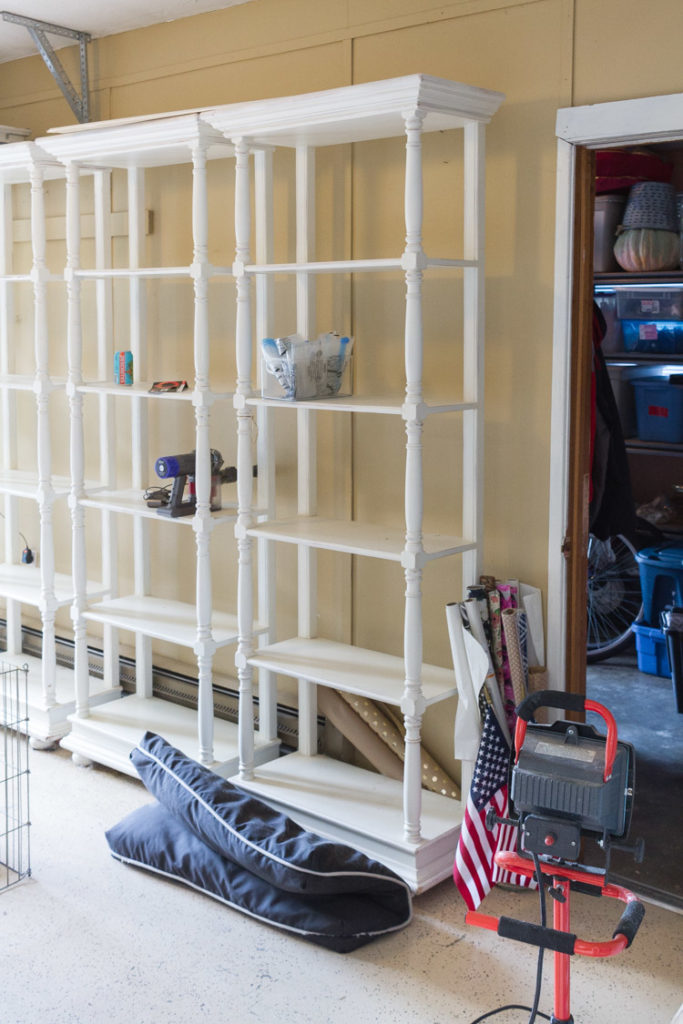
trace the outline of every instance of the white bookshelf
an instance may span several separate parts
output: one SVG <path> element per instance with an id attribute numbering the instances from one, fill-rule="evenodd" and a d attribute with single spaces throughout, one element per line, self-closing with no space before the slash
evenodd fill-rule
<path id="1" fill-rule="evenodd" d="M 108 124 L 77 126 L 40 141 L 48 153 L 63 165 L 67 191 L 67 286 L 69 321 L 69 369 L 67 383 L 71 422 L 76 706 L 66 744 L 79 759 L 93 759 L 128 772 L 127 753 L 145 728 L 157 730 L 186 751 L 315 830 L 343 840 L 392 866 L 419 892 L 450 875 L 464 805 L 421 788 L 420 746 L 423 713 L 452 698 L 457 689 L 451 669 L 423 663 L 423 593 L 435 563 L 459 559 L 464 582 L 477 578 L 481 547 L 483 434 L 484 184 L 485 126 L 503 101 L 501 94 L 419 74 L 322 92 Z M 255 371 L 258 339 L 274 334 L 274 283 L 293 292 L 297 332 L 310 338 L 316 319 L 316 284 L 326 275 L 339 280 L 376 282 L 391 274 L 405 287 L 404 388 L 398 393 L 379 393 L 289 404 L 262 397 Z M 405 222 L 405 246 L 384 258 L 319 259 L 315 250 L 316 154 L 321 147 L 366 143 L 403 138 L 405 185 L 397 216 Z M 406 434 L 395 456 L 404 466 L 403 525 L 365 521 L 342 512 L 330 519 L 319 513 L 316 468 L 320 447 L 319 416 L 394 417 Z M 196 600 L 177 602 L 151 588 L 150 537 L 160 519 L 141 503 L 150 409 L 167 414 L 192 402 L 197 463 L 195 515 L 172 523 L 179 544 L 187 542 L 191 525 L 196 546 Z M 400 657 L 318 635 L 317 574 L 322 556 L 392 561 L 405 576 L 404 650 Z M 320 685 L 400 707 L 407 738 L 402 782 L 317 753 L 317 692 Z M 143 284 L 156 281 L 194 289 L 194 379 L 189 393 L 150 396 Z M 423 246 L 423 137 L 428 132 L 462 132 L 463 167 L 462 240 L 448 253 L 426 253 Z M 192 164 L 192 252 L 162 266 L 146 266 L 144 258 L 145 175 L 150 169 Z M 460 535 L 425 530 L 423 471 L 425 421 L 445 415 L 460 417 L 462 425 Z M 462 355 L 462 385 L 432 398 L 423 387 L 425 280 L 431 274 L 461 282 L 462 306 L 456 334 Z M 104 629 L 106 674 L 113 674 L 120 631 L 135 637 L 136 693 L 98 708 L 89 698 L 85 669 L 87 623 Z M 195 654 L 200 691 L 198 713 L 159 700 L 152 692 L 152 642 L 178 643 Z M 207 294 L 210 281 L 230 283 L 236 297 L 234 393 L 214 388 L 210 366 L 212 343 Z M 210 511 L 210 423 L 218 402 L 231 406 L 236 427 L 237 499 L 218 513 Z M 209 208 L 206 161 L 216 158 L 234 175 L 234 259 L 229 267 L 210 264 L 208 222 L 230 214 Z M 292 243 L 284 262 L 274 258 L 274 160 L 282 149 L 290 152 L 295 206 Z M 211 667 L 216 650 L 234 643 L 239 692 L 239 726 L 214 720 Z M 128 251 L 115 267 L 109 258 L 108 210 L 109 176 L 116 168 L 127 176 Z M 279 515 L 275 453 L 280 430 L 295 438 L 297 511 Z M 279 758 L 276 731 L 278 688 L 297 680 L 299 731 L 297 751 Z M 278 635 L 277 556 L 296 549 L 296 577 L 286 598 L 298 608 L 294 635 Z M 105 595 L 89 595 L 85 571 L 86 515 L 101 516 Z M 102 479 L 85 484 L 83 402 L 100 404 Z M 95 264 L 84 266 L 80 243 L 80 183 L 84 174 L 95 176 Z M 217 557 L 237 562 L 235 608 L 214 608 L 212 579 Z M 134 587 L 120 593 L 115 523 L 133 523 Z M 129 288 L 129 344 L 117 344 L 107 313 L 116 281 Z M 122 416 L 131 427 L 131 479 L 117 478 L 113 431 Z M 110 382 L 111 354 L 122 347 L 133 350 L 137 385 L 124 389 Z M 81 325 L 82 288 L 97 288 L 97 332 Z M 98 373 L 85 380 L 83 352 L 98 351 Z M 3 382 L 11 367 L 0 365 L 0 394 L 8 391 Z M 234 524 L 234 542 L 226 543 L 226 522 Z M 252 479 L 255 444 L 259 481 Z M 344 315 L 353 334 L 351 302 Z M 260 729 L 254 730 L 256 691 Z M 355 337 L 356 351 L 369 339 Z"/>
<path id="2" fill-rule="evenodd" d="M 297 548 L 298 636 L 257 638 L 253 630 L 257 599 L 249 585 L 240 588 L 238 665 L 242 719 L 240 769 L 236 781 L 315 830 L 350 843 L 392 866 L 418 891 L 450 875 L 464 806 L 458 802 L 421 789 L 420 741 L 424 709 L 452 697 L 456 687 L 452 671 L 422 663 L 422 597 L 432 562 L 459 557 L 464 581 L 478 579 L 482 512 L 484 130 L 503 99 L 502 95 L 426 76 L 415 76 L 207 111 L 204 117 L 235 145 L 237 341 L 238 500 L 237 540 L 241 581 L 250 577 L 255 561 L 260 569 L 259 608 L 274 607 L 276 552 L 286 545 Z M 322 275 L 372 275 L 398 273 L 405 281 L 405 389 L 402 394 L 359 395 L 319 401 L 279 402 L 261 397 L 252 370 L 257 339 L 281 333 L 273 322 L 271 281 L 279 274 L 296 290 L 297 333 L 311 338 L 315 322 L 315 284 Z M 390 258 L 319 260 L 313 248 L 317 150 L 321 147 L 390 138 L 405 137 L 405 185 L 401 215 L 405 221 L 405 248 Z M 396 458 L 405 457 L 405 526 L 319 516 L 315 465 L 319 449 L 317 416 L 349 414 L 397 416 L 405 425 L 406 443 Z M 317 558 L 323 551 L 394 562 L 404 570 L 406 594 L 403 658 L 362 649 L 317 635 Z M 326 686 L 401 707 L 407 736 L 403 783 L 317 753 L 316 687 Z M 422 245 L 424 132 L 454 130 L 464 132 L 464 236 L 458 252 L 426 255 Z M 462 277 L 462 391 L 446 402 L 430 400 L 423 392 L 423 279 L 434 272 Z M 448 413 L 462 417 L 462 536 L 431 535 L 424 531 L 423 425 L 427 418 Z M 297 752 L 258 767 L 251 744 L 252 673 L 258 670 L 261 715 L 264 711 L 265 680 L 282 677 L 298 680 L 299 743 Z M 296 211 L 296 262 L 273 260 L 273 155 L 282 147 L 294 152 Z M 288 427 L 297 439 L 298 511 L 282 519 L 276 513 L 273 410 L 280 408 L 278 432 Z M 253 422 L 264 439 L 259 454 L 259 501 L 266 514 L 256 512 L 252 484 L 246 475 Z M 355 337 L 356 353 L 369 339 Z M 257 252 L 250 250 L 253 233 Z"/>
<path id="3" fill-rule="evenodd" d="M 233 548 L 230 534 L 236 518 L 235 503 L 228 500 L 218 512 L 210 509 L 211 416 L 219 404 L 231 415 L 231 394 L 213 390 L 209 374 L 211 344 L 208 303 L 209 282 L 231 276 L 230 268 L 211 266 L 208 256 L 207 160 L 230 161 L 233 146 L 194 113 L 123 125 L 95 125 L 63 132 L 43 141 L 48 151 L 64 165 L 67 187 L 67 286 L 69 290 L 70 342 L 68 390 L 70 398 L 72 445 L 71 495 L 75 560 L 76 705 L 66 746 L 78 761 L 93 760 L 131 774 L 127 756 L 146 729 L 161 733 L 193 757 L 226 776 L 238 767 L 238 726 L 215 718 L 213 702 L 213 662 L 217 651 L 238 641 L 236 613 L 214 606 L 212 568 L 218 553 Z M 147 332 L 146 288 L 149 282 L 193 289 L 194 320 L 191 355 L 194 375 L 183 392 L 149 393 L 159 363 L 159 349 L 152 351 Z M 170 428 L 183 407 L 193 414 L 194 426 L 185 447 L 196 452 L 196 512 L 177 518 L 162 517 L 142 499 L 147 487 L 166 482 L 149 478 L 149 467 L 162 452 L 150 450 L 150 416 L 157 413 Z M 191 221 L 191 246 L 183 265 L 148 265 L 145 242 L 145 199 L 149 170 L 184 166 L 192 167 L 191 196 L 185 196 L 185 210 Z M 105 654 L 114 672 L 123 635 L 135 649 L 135 692 L 113 707 L 92 708 L 85 685 L 86 634 L 94 628 L 102 631 Z M 153 694 L 153 663 L 156 640 L 193 653 L 198 681 L 198 710 L 182 707 Z M 156 591 L 150 558 L 155 530 L 172 532 L 171 548 L 195 547 L 194 600 L 181 600 Z M 127 251 L 115 266 L 112 260 L 107 206 L 113 171 L 125 174 L 128 206 Z M 98 516 L 105 552 L 107 594 L 92 601 L 83 586 L 88 523 L 91 515 Z M 94 264 L 86 265 L 79 235 L 82 178 L 94 174 L 96 239 Z M 86 402 L 99 403 L 101 478 L 94 486 L 84 481 Z M 133 587 L 121 581 L 117 533 L 123 526 L 132 535 Z M 111 372 L 113 353 L 124 348 L 133 352 L 134 385 L 115 384 Z M 125 330 L 111 328 L 112 287 L 116 284 L 127 289 L 128 319 Z M 96 335 L 81 320 L 84 288 L 96 288 L 98 329 Z M 116 433 L 125 427 L 131 439 L 130 471 L 117 470 Z M 279 745 L 275 735 L 254 737 L 257 760 L 277 756 Z M 97 375 L 83 373 L 84 355 L 97 345 Z"/>
<path id="4" fill-rule="evenodd" d="M 54 520 L 58 503 L 64 503 L 70 492 L 70 478 L 53 473 L 54 442 L 49 419 L 56 393 L 64 392 L 66 380 L 50 373 L 50 350 L 55 327 L 47 286 L 64 278 L 49 265 L 46 231 L 46 183 L 63 177 L 63 169 L 33 142 L 15 142 L 0 147 L 0 410 L 1 420 L 0 487 L 3 503 L 4 560 L 0 566 L 0 593 L 7 625 L 6 649 L 0 656 L 11 663 L 28 664 L 28 729 L 33 746 L 50 747 L 69 731 L 68 715 L 75 709 L 72 672 L 57 664 L 55 618 L 59 609 L 70 606 L 74 599 L 74 586 L 70 572 L 58 572 L 54 538 Z M 17 189 L 29 189 L 30 200 L 29 233 L 31 265 L 30 272 L 14 272 L 18 240 L 15 233 Z M 26 360 L 26 341 L 20 342 L 21 326 L 16 326 L 14 314 L 19 288 L 29 289 L 32 302 L 32 360 Z M 42 655 L 40 660 L 23 654 L 23 612 L 30 608 L 38 611 L 42 632 Z M 39 537 L 32 540 L 39 561 L 28 564 L 22 561 L 26 502 L 36 504 L 39 517 Z M 35 416 L 33 434 L 34 455 L 29 466 L 21 459 L 19 442 L 24 440 L 30 427 L 18 397 L 22 393 L 35 395 Z M 86 676 L 89 699 L 96 705 L 117 695 L 119 691 Z M 85 579 L 84 586 L 90 597 L 100 593 L 102 587 Z M 22 373 L 15 371 L 23 357 Z"/>

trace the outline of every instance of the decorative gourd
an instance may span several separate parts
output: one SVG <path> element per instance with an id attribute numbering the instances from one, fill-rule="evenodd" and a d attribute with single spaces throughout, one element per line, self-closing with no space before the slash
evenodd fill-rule
<path id="1" fill-rule="evenodd" d="M 628 272 L 640 272 L 673 269 L 679 266 L 680 252 L 680 235 L 676 232 L 644 228 L 633 228 L 625 230 L 619 234 L 614 246 L 614 256 L 621 267 Z"/>

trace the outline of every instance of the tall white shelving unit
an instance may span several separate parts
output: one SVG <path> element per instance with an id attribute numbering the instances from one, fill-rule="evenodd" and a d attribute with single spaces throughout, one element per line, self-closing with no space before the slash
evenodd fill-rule
<path id="1" fill-rule="evenodd" d="M 237 615 L 213 607 L 211 538 L 215 530 L 223 536 L 235 520 L 234 507 L 211 512 L 210 421 L 214 403 L 230 403 L 232 395 L 212 391 L 209 375 L 210 343 L 208 293 L 209 280 L 232 275 L 232 268 L 211 266 L 208 257 L 207 159 L 232 157 L 232 145 L 194 113 L 119 125 L 85 127 L 44 140 L 45 148 L 65 166 L 67 197 L 67 279 L 69 327 L 69 395 L 71 411 L 72 505 L 75 595 L 73 613 L 76 648 L 76 709 L 71 718 L 72 729 L 64 744 L 78 761 L 93 760 L 134 775 L 127 755 L 147 728 L 158 732 L 187 753 L 224 775 L 236 771 L 238 763 L 237 725 L 214 718 L 212 668 L 215 651 L 238 640 Z M 194 295 L 194 382 L 188 392 L 151 394 L 149 390 L 144 283 L 151 279 L 192 283 Z M 142 500 L 150 467 L 160 452 L 149 452 L 149 403 L 156 403 L 171 418 L 179 403 L 191 403 L 194 410 L 194 446 L 196 453 L 196 514 L 174 519 L 162 518 Z M 193 250 L 183 266 L 147 266 L 144 259 L 144 194 L 146 169 L 192 164 L 191 220 Z M 136 693 L 105 707 L 92 708 L 86 688 L 87 628 L 90 622 L 102 624 L 110 664 L 115 672 L 120 631 L 135 635 Z M 150 530 L 173 528 L 178 546 L 196 541 L 195 601 L 175 601 L 153 590 L 150 557 Z M 152 640 L 156 639 L 193 650 L 198 674 L 198 712 L 154 696 L 152 686 Z M 127 175 L 128 219 L 128 263 L 120 267 L 111 267 L 106 230 L 109 173 L 118 167 Z M 102 601 L 89 601 L 85 588 L 87 510 L 100 510 L 107 592 Z M 82 266 L 79 233 L 80 181 L 87 173 L 95 173 L 96 222 L 100 227 L 94 267 Z M 102 479 L 94 489 L 84 482 L 84 401 L 92 395 L 100 405 Z M 119 593 L 116 526 L 122 516 L 132 526 L 133 592 Z M 118 279 L 128 283 L 129 321 L 125 345 L 112 335 L 108 285 Z M 84 333 L 81 317 L 83 284 L 89 279 L 97 282 L 98 337 Z M 128 480 L 116 479 L 116 430 L 126 420 L 131 433 L 131 460 Z M 113 383 L 111 375 L 114 350 L 131 349 L 136 383 L 129 387 Z M 257 762 L 278 755 L 277 737 L 261 729 L 253 741 Z M 100 380 L 85 380 L 82 371 L 84 348 L 98 344 Z"/>
<path id="2" fill-rule="evenodd" d="M 448 699 L 456 690 L 452 671 L 423 664 L 422 588 L 432 560 L 460 556 L 465 582 L 478 579 L 481 534 L 483 351 L 484 126 L 501 104 L 503 95 L 425 76 L 414 76 L 311 94 L 206 111 L 204 118 L 231 141 L 235 149 L 237 319 L 236 323 L 238 455 L 239 646 L 237 655 L 241 714 L 239 783 L 312 828 L 350 843 L 390 865 L 419 891 L 448 876 L 463 812 L 461 803 L 421 789 L 420 736 L 425 707 Z M 389 270 L 405 275 L 405 391 L 401 394 L 336 398 L 328 401 L 279 403 L 258 396 L 252 376 L 253 347 L 259 336 L 271 333 L 268 283 L 276 275 L 288 275 L 296 288 L 297 330 L 306 337 L 314 329 L 312 280 L 319 274 L 371 274 Z M 405 135 L 405 249 L 392 258 L 319 262 L 312 251 L 316 148 L 385 138 Z M 326 520 L 316 514 L 316 410 L 399 417 L 405 424 L 405 530 L 343 519 Z M 316 552 L 320 549 L 399 563 L 405 574 L 404 656 L 400 658 L 316 637 Z M 401 708 L 407 740 L 403 783 L 317 753 L 316 686 L 357 693 Z M 423 194 L 422 133 L 450 129 L 464 131 L 464 238 L 461 252 L 453 258 L 428 256 L 422 246 Z M 448 404 L 431 405 L 423 392 L 423 277 L 435 269 L 463 276 L 463 393 Z M 463 420 L 462 536 L 434 536 L 423 533 L 423 425 L 428 416 L 458 412 Z M 271 517 L 257 514 L 249 473 L 253 418 L 259 417 L 259 433 L 269 437 L 268 416 L 271 405 L 287 406 L 298 438 L 298 515 L 285 521 L 272 517 L 273 498 L 266 496 Z M 252 680 L 253 669 L 299 680 L 299 746 L 297 752 L 259 766 L 254 759 Z M 298 551 L 298 636 L 259 646 L 254 633 L 253 548 L 258 544 L 262 588 L 273 591 L 272 546 L 295 545 Z M 296 151 L 296 261 L 288 265 L 269 262 L 270 162 L 278 146 Z M 257 254 L 251 259 L 251 152 L 254 157 Z M 259 457 L 259 475 L 273 481 L 272 452 L 264 444 Z M 266 696 L 259 678 L 259 714 L 263 715 Z"/>
<path id="3" fill-rule="evenodd" d="M 61 164 L 66 181 L 68 355 L 71 467 L 69 494 L 72 524 L 76 704 L 64 743 L 79 760 L 95 760 L 130 773 L 128 754 L 145 728 L 157 731 L 191 755 L 315 829 L 364 850 L 394 868 L 418 891 L 449 875 L 463 812 L 462 803 L 421 789 L 420 741 L 424 711 L 457 693 L 453 672 L 423 661 L 423 592 L 433 562 L 458 558 L 464 583 L 478 578 L 482 520 L 484 164 L 485 127 L 503 100 L 502 94 L 419 75 L 317 93 L 100 125 L 73 127 L 40 141 L 41 148 Z M 281 403 L 262 397 L 255 378 L 259 338 L 273 334 L 275 276 L 293 290 L 298 332 L 307 337 L 316 330 L 315 280 L 321 275 L 341 275 L 348 283 L 387 274 L 402 279 L 405 292 L 404 346 L 405 380 L 401 393 L 362 394 L 312 402 Z M 316 152 L 320 147 L 369 143 L 393 137 L 405 140 L 404 248 L 388 258 L 315 258 Z M 404 527 L 399 529 L 354 518 L 320 516 L 316 466 L 323 447 L 317 429 L 318 412 L 394 418 L 405 429 Z M 403 657 L 318 636 L 317 559 L 321 550 L 394 563 L 406 578 Z M 400 707 L 405 725 L 405 759 L 402 782 L 317 753 L 317 692 L 320 685 Z M 154 279 L 194 288 L 194 385 L 187 394 L 149 394 L 144 283 Z M 150 462 L 148 413 L 172 416 L 182 402 L 193 404 L 197 505 L 193 517 L 162 521 L 141 499 Z M 423 247 L 423 133 L 453 130 L 463 133 L 463 240 L 453 255 L 428 254 Z M 462 279 L 461 319 L 462 391 L 448 400 L 430 400 L 423 387 L 425 278 L 434 273 Z M 143 227 L 145 176 L 149 169 L 192 166 L 191 211 L 192 251 L 182 266 L 146 265 Z M 423 427 L 428 419 L 446 414 L 462 418 L 461 537 L 425 532 Z M 178 546 L 195 535 L 196 598 L 181 603 L 154 591 L 149 540 L 161 521 L 175 532 Z M 155 639 L 192 649 L 197 660 L 198 712 L 153 697 L 152 644 Z M 87 624 L 102 626 L 106 682 L 118 680 L 119 635 L 122 630 L 135 637 L 136 693 L 97 707 L 87 681 Z M 234 394 L 217 391 L 209 366 L 213 347 L 208 300 L 209 281 L 228 283 L 236 296 Z M 210 510 L 211 423 L 220 402 L 237 424 L 237 502 L 219 512 Z M 208 210 L 207 161 L 216 157 L 234 179 L 234 262 L 227 268 L 209 261 L 209 217 L 226 218 L 224 194 L 219 195 L 220 210 Z M 295 155 L 281 166 L 294 167 L 295 259 L 287 264 L 274 262 L 274 157 L 281 148 Z M 274 407 L 279 409 L 278 431 L 291 428 L 297 454 L 297 515 L 279 519 L 275 467 Z M 215 653 L 234 644 L 240 697 L 238 726 L 214 719 L 212 675 Z M 293 637 L 276 633 L 277 554 L 284 546 L 297 549 L 297 626 Z M 299 749 L 281 758 L 276 737 L 278 677 L 298 681 Z M 111 172 L 127 175 L 128 253 L 113 267 L 109 223 Z M 86 267 L 81 246 L 81 181 L 93 175 L 95 204 L 95 259 Z M 214 606 L 212 577 L 226 558 L 236 559 L 237 579 L 234 614 Z M 86 549 L 93 515 L 103 552 L 102 597 L 87 592 Z M 84 480 L 93 416 L 84 412 L 87 402 L 97 403 L 100 479 L 94 487 Z M 137 383 L 130 388 L 111 383 L 111 355 L 123 347 L 132 349 Z M 131 528 L 133 586 L 121 593 L 117 538 L 123 521 Z M 112 287 L 126 286 L 129 324 L 112 332 Z M 115 439 L 124 421 L 132 438 L 127 480 Z M 258 675 L 259 733 L 254 733 L 255 671 Z M 4 417 L 11 406 L 12 381 L 2 387 Z M 8 381 L 8 342 L 3 338 L 3 381 Z M 12 283 L 5 255 L 1 285 L 6 292 Z M 95 287 L 94 318 L 82 294 Z M 252 475 L 255 437 L 258 467 L 258 499 Z M 97 352 L 97 380 L 83 373 Z M 38 375 L 37 395 L 50 389 Z M 5 466 L 14 467 L 5 442 Z M 357 352 L 369 341 L 358 335 Z"/>
<path id="4" fill-rule="evenodd" d="M 0 389 L 2 445 L 0 491 L 4 496 L 4 535 L 5 561 L 0 567 L 0 597 L 4 598 L 7 629 L 6 660 L 29 665 L 28 729 L 34 746 L 51 746 L 69 731 L 68 715 L 75 709 L 72 671 L 56 663 L 55 619 L 58 609 L 72 604 L 74 593 L 72 575 L 67 571 L 55 572 L 54 515 L 56 503 L 68 500 L 70 479 L 52 472 L 53 450 L 50 416 L 55 394 L 65 389 L 65 379 L 50 374 L 50 307 L 47 286 L 64 282 L 61 272 L 48 268 L 46 223 L 45 182 L 63 177 L 63 169 L 33 142 L 15 142 L 0 147 L 0 236 Z M 31 252 L 31 268 L 14 273 L 15 247 L 24 238 L 16 233 L 12 189 L 22 185 L 30 188 L 29 236 Z M 23 372 L 16 372 L 20 352 L 14 314 L 18 288 L 29 291 L 33 322 L 32 371 L 26 373 L 29 361 L 24 359 Z M 37 502 L 40 525 L 36 564 L 21 562 L 22 498 Z M 30 468 L 20 465 L 19 432 L 28 428 L 26 416 L 21 414 L 18 397 L 21 392 L 34 394 L 36 405 L 34 457 Z M 22 608 L 25 604 L 39 610 L 42 628 L 42 658 L 36 658 L 22 653 Z M 116 695 L 107 687 L 85 678 L 91 702 L 97 704 Z M 84 589 L 92 595 L 97 587 L 84 579 Z M 22 309 L 29 305 L 29 296 L 23 295 Z"/>

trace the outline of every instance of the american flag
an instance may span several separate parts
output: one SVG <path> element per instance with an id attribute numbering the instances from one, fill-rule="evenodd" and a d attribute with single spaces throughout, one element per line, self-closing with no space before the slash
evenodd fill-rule
<path id="1" fill-rule="evenodd" d="M 486 827 L 486 813 L 491 806 L 501 818 L 508 816 L 508 768 L 510 749 L 491 707 L 486 714 L 470 792 L 457 848 L 453 873 L 455 884 L 470 910 L 475 910 L 494 884 L 501 882 L 529 887 L 535 885 L 535 880 L 499 869 L 493 860 L 498 851 L 515 850 L 517 841 L 517 830 L 513 826 L 496 824 L 490 832 Z"/>

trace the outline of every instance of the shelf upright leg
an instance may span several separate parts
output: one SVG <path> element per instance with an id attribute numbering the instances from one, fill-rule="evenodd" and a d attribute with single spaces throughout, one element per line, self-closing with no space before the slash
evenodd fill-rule
<path id="1" fill-rule="evenodd" d="M 263 148 L 254 152 L 255 202 L 255 254 L 257 263 L 268 264 L 273 262 L 273 156 L 271 148 Z M 272 409 L 261 405 L 257 410 L 257 463 L 258 469 L 257 508 L 265 510 L 266 518 L 273 519 L 275 515 L 275 469 Z M 258 621 L 267 626 L 267 633 L 259 637 L 260 646 L 272 643 L 276 640 L 276 574 L 275 543 L 260 537 L 257 547 Z M 273 741 L 277 736 L 277 697 L 275 672 L 259 668 L 258 679 L 259 711 L 259 734 L 262 740 Z M 273 279 L 271 275 L 257 274 L 255 278 L 256 320 L 256 338 L 260 339 L 271 335 L 273 308 Z M 257 387 L 262 385 L 262 367 L 259 359 L 257 375 Z"/>
<path id="2" fill-rule="evenodd" d="M 2 438 L 2 468 L 9 470 L 17 467 L 16 422 L 16 401 L 14 391 L 4 388 L 0 389 Z M 0 363 L 0 374 L 5 375 L 10 374 L 11 325 L 13 321 L 12 310 L 12 284 L 4 279 L 0 284 Z M 0 274 L 7 275 L 11 273 L 13 240 L 12 206 L 12 186 L 4 185 L 0 194 L 0 226 L 2 237 L 0 252 Z M 6 651 L 11 654 L 20 654 L 22 649 L 21 626 L 21 607 L 18 601 L 8 599 L 6 603 Z M 4 559 L 8 564 L 13 561 L 18 526 L 17 517 L 17 498 L 7 494 L 4 503 Z"/>
<path id="3" fill-rule="evenodd" d="M 306 146 L 296 148 L 296 263 L 304 263 L 313 258 L 315 238 L 315 150 Z M 303 516 L 315 516 L 317 509 L 317 414 L 311 409 L 298 409 L 297 414 L 298 448 L 298 515 Z M 316 636 L 317 604 L 317 554 L 310 546 L 300 546 L 298 550 L 298 632 L 301 637 L 310 638 Z M 299 752 L 308 756 L 317 754 L 317 692 L 315 684 L 301 678 L 298 682 L 298 698 Z M 314 281 L 308 272 L 299 272 L 296 276 L 297 298 L 297 331 L 303 338 L 310 338 L 315 326 L 315 302 Z"/>
<path id="4" fill-rule="evenodd" d="M 74 635 L 75 683 L 76 717 L 83 718 L 89 716 L 89 688 L 86 627 L 84 616 L 87 584 L 85 530 L 85 510 L 81 503 L 84 492 L 84 450 L 83 395 L 78 389 L 82 381 L 81 287 L 78 272 L 80 265 L 80 168 L 75 162 L 69 162 L 66 167 L 66 238 L 67 264 L 65 273 L 67 296 L 67 331 L 68 365 L 67 392 L 70 410 L 70 442 L 71 486 L 69 500 L 72 523 L 72 569 L 74 588 L 74 599 L 71 611 Z"/>
<path id="5" fill-rule="evenodd" d="M 111 263 L 111 170 L 96 170 L 94 174 L 95 262 L 97 269 L 110 269 Z M 95 281 L 96 297 L 98 380 L 105 380 L 110 378 L 112 356 L 114 349 L 112 327 L 112 280 L 100 278 Z M 108 490 L 116 488 L 115 421 L 113 395 L 103 394 L 99 396 L 99 426 L 101 481 Z M 101 512 L 102 546 L 102 581 L 111 599 L 118 596 L 117 561 L 118 555 L 116 516 L 109 509 Z M 106 623 L 103 627 L 104 670 L 104 684 L 108 689 L 118 687 L 120 682 L 118 630 Z"/>
<path id="6" fill-rule="evenodd" d="M 423 197 L 421 140 L 422 117 L 416 110 L 405 115 L 406 147 L 405 204 L 406 245 L 403 258 L 406 284 L 405 349 L 406 394 L 404 408 L 407 441 L 406 446 L 405 496 L 406 540 L 403 557 L 406 586 L 404 630 L 405 687 L 401 705 L 405 726 L 404 807 L 404 833 L 406 840 L 417 843 L 420 839 L 421 797 L 421 758 L 420 754 L 421 724 L 425 706 L 421 683 L 422 649 L 422 571 L 423 559 L 422 530 L 423 526 L 422 403 L 423 332 L 422 315 L 422 283 L 425 260 L 422 246 Z"/>
<path id="7" fill-rule="evenodd" d="M 476 403 L 475 408 L 463 412 L 463 479 L 462 536 L 475 542 L 477 548 L 463 553 L 462 570 L 462 588 L 464 597 L 468 586 L 479 580 L 483 523 L 484 397 L 484 212 L 485 190 L 484 162 L 485 152 L 485 126 L 477 122 L 466 124 L 464 131 L 464 259 L 476 261 L 476 266 L 464 268 L 463 320 L 463 371 L 464 401 Z"/>
<path id="8" fill-rule="evenodd" d="M 237 486 L 238 514 L 235 530 L 238 552 L 238 591 L 237 598 L 238 644 L 235 658 L 239 684 L 239 776 L 246 781 L 254 777 L 254 736 L 253 671 L 249 661 L 254 649 L 253 627 L 254 605 L 252 570 L 252 541 L 247 532 L 253 523 L 252 442 L 252 416 L 247 401 L 252 392 L 251 377 L 252 365 L 251 279 L 248 271 L 251 222 L 250 199 L 249 150 L 248 142 L 241 137 L 234 140 L 235 154 L 235 232 L 236 250 L 233 270 L 236 281 L 236 353 L 237 379 L 234 400 L 237 423 Z"/>
<path id="9" fill-rule="evenodd" d="M 53 517 L 54 495 L 51 476 L 51 440 L 49 414 L 50 381 L 49 376 L 46 249 L 44 171 L 40 165 L 34 164 L 31 169 L 31 212 L 32 274 L 34 309 L 34 331 L 35 389 L 37 408 L 37 445 L 38 499 L 40 526 L 40 554 L 42 638 L 42 701 L 45 708 L 56 707 L 56 664 L 55 619 L 57 605 L 54 584 L 55 565 L 53 533 Z"/>
<path id="10" fill-rule="evenodd" d="M 213 726 L 214 714 L 212 680 L 212 669 L 215 646 L 212 634 L 212 588 L 210 546 L 212 523 L 210 508 L 211 472 L 209 424 L 210 416 L 208 288 L 210 269 L 208 261 L 208 213 L 206 167 L 206 144 L 200 140 L 193 147 L 193 257 L 192 274 L 194 289 L 194 350 L 195 382 L 193 399 L 196 423 L 195 464 L 196 509 L 193 524 L 196 540 L 196 596 L 197 636 L 195 646 L 198 668 L 198 740 L 199 760 L 208 765 L 213 761 Z"/>
<path id="11" fill-rule="evenodd" d="M 129 265 L 132 270 L 140 267 L 144 235 L 144 169 L 131 167 L 128 172 Z M 133 357 L 134 372 L 140 380 L 146 378 L 145 309 L 143 283 L 139 277 L 131 276 L 129 283 L 130 307 L 130 347 Z M 147 406 L 144 398 L 131 398 L 132 436 L 132 487 L 142 492 L 146 484 L 146 460 L 148 456 L 148 425 Z M 149 527 L 146 518 L 135 516 L 133 520 L 133 552 L 136 595 L 143 596 L 150 593 L 150 580 Z M 153 694 L 151 638 L 143 633 L 135 633 L 136 659 L 136 695 L 150 699 Z"/>

